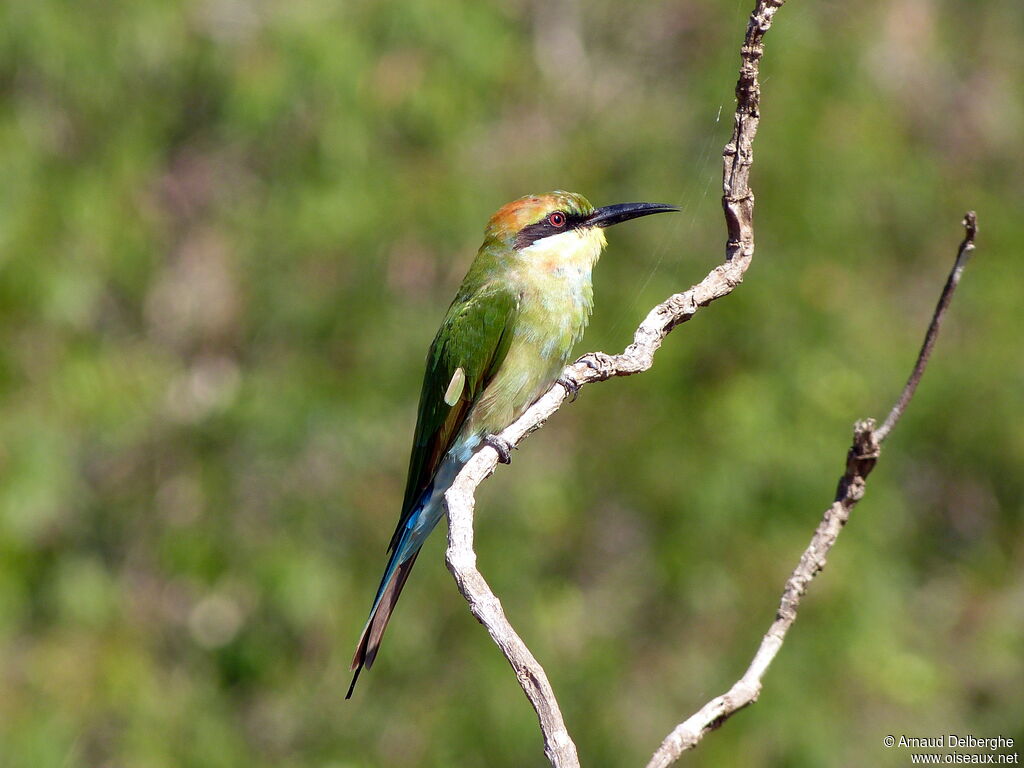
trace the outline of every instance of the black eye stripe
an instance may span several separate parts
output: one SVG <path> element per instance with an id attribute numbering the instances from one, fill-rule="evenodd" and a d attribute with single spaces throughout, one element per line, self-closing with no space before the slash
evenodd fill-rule
<path id="1" fill-rule="evenodd" d="M 546 215 L 541 221 L 527 226 L 520 230 L 513 245 L 517 249 L 522 249 L 545 237 L 566 232 L 580 226 L 586 218 L 584 215 L 564 212 L 565 222 L 562 226 L 555 226 L 550 223 L 549 218 L 550 214 Z"/>

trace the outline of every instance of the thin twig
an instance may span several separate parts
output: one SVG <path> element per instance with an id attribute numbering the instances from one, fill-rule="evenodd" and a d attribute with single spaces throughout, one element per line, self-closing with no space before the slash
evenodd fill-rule
<path id="1" fill-rule="evenodd" d="M 748 183 L 753 157 L 752 147 L 759 123 L 760 86 L 758 80 L 763 37 L 771 25 L 773 16 L 785 0 L 758 0 L 749 21 L 741 51 L 741 66 L 737 85 L 732 137 L 723 150 L 723 206 L 728 233 L 724 259 L 701 282 L 654 307 L 634 333 L 633 342 L 618 356 L 595 351 L 563 371 L 563 378 L 580 385 L 648 370 L 665 337 L 676 327 L 691 318 L 701 308 L 731 293 L 742 281 L 754 255 L 753 209 L 755 200 Z M 492 446 L 480 449 L 460 472 L 445 495 L 450 525 L 446 562 L 475 617 L 483 623 L 508 660 L 538 716 L 547 756 L 553 766 L 575 768 L 579 765 L 575 748 L 543 669 L 504 617 L 500 604 L 475 565 L 477 559 L 471 543 L 475 488 L 496 469 L 498 454 Z M 514 447 L 527 435 L 538 428 L 559 408 L 570 392 L 558 383 L 499 436 Z"/>
<path id="2" fill-rule="evenodd" d="M 968 256 L 973 249 L 977 226 L 975 212 L 967 212 L 963 222 L 966 233 L 929 325 L 922 348 L 907 384 L 883 426 L 876 430 L 873 418 L 855 423 L 853 441 L 847 455 L 846 469 L 838 484 L 834 502 L 826 511 L 811 541 L 785 585 L 776 617 L 762 641 L 752 662 L 742 677 L 724 694 L 712 700 L 670 733 L 649 761 L 647 768 L 664 768 L 674 762 L 686 751 L 696 746 L 705 734 L 718 727 L 733 714 L 756 701 L 761 691 L 763 677 L 782 645 L 786 634 L 796 619 L 797 608 L 809 584 L 825 566 L 827 556 L 849 518 L 850 512 L 865 493 L 867 478 L 877 462 L 881 443 L 908 405 L 923 374 L 939 331 L 940 322 L 950 303 Z"/>
<path id="3" fill-rule="evenodd" d="M 965 236 L 959 247 L 956 261 L 938 301 L 937 305 L 913 370 L 899 398 L 882 425 L 875 433 L 876 438 L 879 443 L 883 442 L 901 417 L 914 394 L 930 357 L 932 349 L 939 332 L 941 321 L 950 303 L 953 294 L 959 282 L 965 265 L 975 246 L 974 240 L 977 234 L 977 219 L 974 211 L 967 211 L 961 224 L 965 227 Z"/>

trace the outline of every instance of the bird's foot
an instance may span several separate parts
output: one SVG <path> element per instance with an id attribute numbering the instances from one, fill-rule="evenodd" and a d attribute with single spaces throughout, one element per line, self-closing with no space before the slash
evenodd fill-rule
<path id="1" fill-rule="evenodd" d="M 496 452 L 498 456 L 498 461 L 503 464 L 511 464 L 511 453 L 512 447 L 510 443 L 497 435 L 488 435 L 484 440 L 485 444 L 493 448 Z"/>
<path id="2" fill-rule="evenodd" d="M 605 380 L 611 377 L 614 373 L 616 369 L 616 361 L 614 357 L 602 352 L 593 352 L 585 355 L 578 359 L 575 364 L 583 364 L 598 374 L 599 380 Z"/>
<path id="3" fill-rule="evenodd" d="M 561 385 L 566 391 L 570 403 L 575 402 L 578 396 L 581 385 L 572 379 L 562 376 L 557 379 L 557 384 Z"/>

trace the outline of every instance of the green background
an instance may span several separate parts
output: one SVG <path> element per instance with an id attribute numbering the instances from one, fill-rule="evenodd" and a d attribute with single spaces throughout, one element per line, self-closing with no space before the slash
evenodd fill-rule
<path id="1" fill-rule="evenodd" d="M 750 0 L 647 2 L 216 0 L 127 2 L 6 0 L 0 13 L 0 767 L 543 766 L 536 721 L 504 661 L 468 612 L 443 565 L 443 532 L 425 547 L 375 666 L 345 703 L 349 659 L 379 577 L 400 501 L 425 351 L 494 209 L 521 194 L 565 187 L 600 205 L 640 199 L 680 204 L 684 213 L 616 227 L 596 275 L 596 315 L 580 350 L 620 351 L 651 305 L 699 280 L 723 254 L 719 156 L 729 132 L 739 49 Z M 1024 736 L 1024 385 L 1021 257 L 1024 238 L 1024 8 L 1018 0 L 794 0 L 778 13 L 763 64 L 763 120 L 755 151 L 757 254 L 743 287 L 670 335 L 648 374 L 588 387 L 479 491 L 477 542 L 481 567 L 552 680 L 585 766 L 640 766 L 672 726 L 739 677 L 773 616 L 780 589 L 833 494 L 855 418 L 884 415 L 903 383 L 960 238 L 962 211 L 977 208 L 982 235 L 926 377 L 767 679 L 761 701 L 709 737 L 687 763 L 705 767 L 909 765 L 909 750 L 883 748 L 884 735 Z"/>

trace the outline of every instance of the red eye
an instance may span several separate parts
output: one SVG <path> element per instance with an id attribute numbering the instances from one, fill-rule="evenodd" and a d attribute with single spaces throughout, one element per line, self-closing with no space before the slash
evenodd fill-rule
<path id="1" fill-rule="evenodd" d="M 565 214 L 559 211 L 549 214 L 548 220 L 551 225 L 555 227 L 563 227 L 566 222 L 566 218 Z"/>

